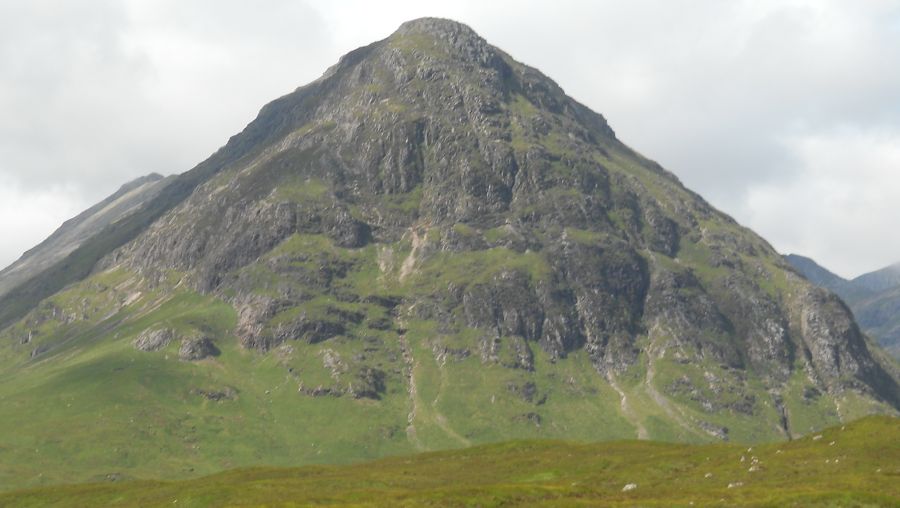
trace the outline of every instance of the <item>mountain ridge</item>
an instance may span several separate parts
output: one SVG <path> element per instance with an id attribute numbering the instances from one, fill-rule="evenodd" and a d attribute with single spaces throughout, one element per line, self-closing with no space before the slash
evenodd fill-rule
<path id="1" fill-rule="evenodd" d="M 51 266 L 74 250 L 104 227 L 125 217 L 160 192 L 165 183 L 163 176 L 154 173 L 136 179 L 123 185 L 113 194 L 73 218 L 66 221 L 44 241 L 27 251 L 18 259 L 0 271 L 0 297 L 12 290 L 18 285 Z"/>
<path id="2" fill-rule="evenodd" d="M 887 267 L 861 275 L 851 280 L 855 284 L 866 288 L 874 292 L 879 292 L 900 286 L 900 263 L 895 263 Z"/>
<path id="3" fill-rule="evenodd" d="M 820 265 L 811 258 L 796 254 L 788 254 L 784 256 L 788 262 L 802 273 L 810 281 L 820 286 L 833 290 L 849 283 L 850 281 L 830 271 L 826 268 Z"/>

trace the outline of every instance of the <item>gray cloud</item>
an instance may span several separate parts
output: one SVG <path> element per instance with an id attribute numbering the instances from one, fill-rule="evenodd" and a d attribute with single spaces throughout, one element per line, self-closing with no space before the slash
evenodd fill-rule
<path id="1" fill-rule="evenodd" d="M 261 105 L 320 75 L 341 53 L 386 36 L 404 20 L 426 15 L 449 16 L 469 24 L 496 45 L 550 75 L 573 96 L 605 115 L 623 140 L 678 174 L 687 185 L 770 240 L 778 249 L 808 254 L 847 276 L 900 260 L 900 241 L 893 232 L 894 205 L 900 198 L 896 147 L 900 146 L 900 51 L 900 2 L 774 1 L 532 1 L 387 2 L 219 1 L 96 1 L 76 2 L 0 2 L 0 159 L 0 236 L 0 264 L 4 264 L 48 234 L 58 223 L 107 194 L 128 179 L 154 171 L 168 173 L 186 171 L 250 121 Z"/>

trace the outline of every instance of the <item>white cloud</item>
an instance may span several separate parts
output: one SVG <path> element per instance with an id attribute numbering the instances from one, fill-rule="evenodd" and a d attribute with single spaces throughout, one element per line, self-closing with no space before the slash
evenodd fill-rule
<path id="1" fill-rule="evenodd" d="M 12 261 L 20 255 L 20 251 L 40 243 L 46 236 L 60 225 L 60 217 L 73 217 L 92 204 L 83 201 L 79 192 L 70 188 L 58 187 L 43 188 L 36 190 L 30 190 L 11 183 L 0 175 L 0 230 L 5 238 L 13 238 L 17 243 L 3 242 L 4 248 L 0 249 L 0 254 Z M 21 249 L 10 249 L 9 247 L 17 244 L 29 246 Z"/>
<path id="2" fill-rule="evenodd" d="M 848 126 L 830 133 L 802 136 L 786 140 L 791 151 L 797 155 L 800 169 L 790 180 L 751 186 L 744 211 L 752 225 L 769 233 L 769 239 L 787 251 L 804 253 L 816 251 L 818 260 L 826 266 L 840 267 L 841 275 L 852 276 L 872 267 L 884 266 L 898 261 L 895 253 L 900 252 L 900 235 L 895 234 L 897 226 L 896 206 L 900 201 L 900 131 L 862 131 Z"/>

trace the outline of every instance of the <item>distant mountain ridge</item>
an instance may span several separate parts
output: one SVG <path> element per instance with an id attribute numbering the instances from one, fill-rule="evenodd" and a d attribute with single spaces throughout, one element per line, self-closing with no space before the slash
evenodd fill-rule
<path id="1" fill-rule="evenodd" d="M 834 290 L 850 285 L 849 281 L 837 275 L 820 265 L 810 258 L 795 254 L 789 254 L 784 257 L 790 264 L 798 270 L 809 280 L 815 284 L 828 289 Z"/>
<path id="2" fill-rule="evenodd" d="M 0 297 L 32 277 L 36 276 L 71 253 L 104 228 L 130 214 L 147 201 L 156 197 L 169 180 L 158 174 L 154 173 L 136 179 L 123 185 L 112 195 L 66 222 L 45 240 L 25 253 L 17 260 L 0 272 Z"/>
<path id="3" fill-rule="evenodd" d="M 876 271 L 864 274 L 855 278 L 850 282 L 855 285 L 860 286 L 874 292 L 881 292 L 895 288 L 900 287 L 900 263 L 896 263 L 892 265 Z"/>
<path id="4" fill-rule="evenodd" d="M 850 280 L 845 279 L 829 271 L 810 258 L 790 253 L 784 257 L 789 263 L 813 283 L 837 293 L 850 307 L 863 330 L 878 342 L 896 358 L 900 359 L 900 262 L 878 270 L 864 274 Z"/>

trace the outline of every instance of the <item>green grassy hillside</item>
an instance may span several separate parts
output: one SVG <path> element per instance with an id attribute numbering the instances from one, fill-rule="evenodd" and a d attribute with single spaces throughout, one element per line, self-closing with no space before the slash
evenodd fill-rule
<path id="1" fill-rule="evenodd" d="M 37 312 L 57 318 L 31 321 L 34 338 L 24 344 L 12 339 L 27 332 L 19 326 L 6 330 L 0 360 L 0 489 L 122 478 L 187 479 L 235 468 L 260 465 L 342 464 L 399 454 L 456 448 L 515 439 L 564 439 L 590 441 L 640 438 L 699 443 L 718 440 L 699 425 L 710 420 L 730 429 L 730 439 L 746 444 L 784 439 L 777 426 L 766 424 L 775 409 L 761 402 L 754 411 L 767 417 L 756 421 L 738 410 L 726 408 L 715 415 L 693 407 L 695 394 L 671 392 L 688 370 L 666 355 L 652 360 L 647 355 L 611 383 L 597 373 L 585 351 L 554 359 L 535 348 L 532 369 L 508 367 L 517 358 L 514 348 L 498 350 L 499 362 L 487 362 L 465 349 L 467 336 L 444 335 L 435 321 L 405 318 L 403 334 L 373 326 L 386 311 L 377 305 L 314 299 L 303 309 L 308 315 L 320 308 L 365 316 L 350 333 L 365 339 L 343 336 L 316 343 L 293 341 L 264 354 L 244 348 L 232 334 L 238 318 L 231 304 L 182 288 L 161 287 L 151 291 L 140 277 L 118 269 L 97 275 L 47 300 Z M 783 399 L 797 435 L 812 431 L 839 419 L 831 400 L 804 395 L 804 379 L 797 379 Z M 135 349 L 133 343 L 142 331 L 163 326 L 184 337 L 202 335 L 216 337 L 217 355 L 191 362 L 180 360 L 178 340 L 152 353 Z M 872 412 L 871 403 L 849 391 L 839 400 L 843 418 L 851 419 Z M 374 261 L 375 249 L 355 252 L 361 273 Z M 32 359 L 29 352 L 42 350 L 44 343 L 54 347 Z M 357 271 L 349 270 L 344 280 L 352 284 Z M 447 261 L 440 269 L 453 270 L 456 265 Z"/>
<path id="2" fill-rule="evenodd" d="M 173 482 L 141 481 L 43 488 L 0 495 L 0 505 L 14 507 L 47 506 L 295 506 L 318 505 L 388 506 L 508 506 L 513 505 L 592 506 L 900 506 L 900 420 L 884 417 L 872 417 L 788 443 L 755 446 L 727 445 L 682 445 L 632 441 L 594 444 L 548 441 L 517 441 L 458 450 L 391 458 L 351 466 L 312 466 L 301 468 L 259 468 L 236 470 L 190 481 Z"/>

